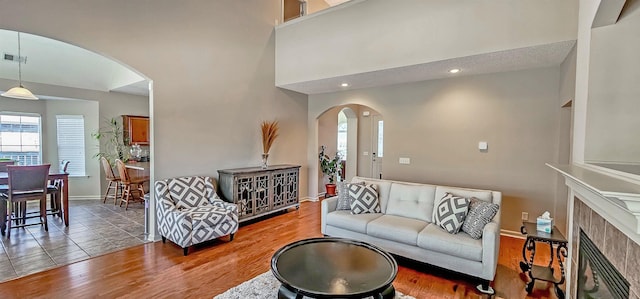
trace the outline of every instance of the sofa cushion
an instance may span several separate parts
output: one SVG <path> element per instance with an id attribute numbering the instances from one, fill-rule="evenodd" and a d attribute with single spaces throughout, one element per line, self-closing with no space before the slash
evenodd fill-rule
<path id="1" fill-rule="evenodd" d="M 393 182 L 391 186 L 386 212 L 385 214 L 391 215 L 402 216 L 429 222 L 434 222 L 432 217 L 434 206 L 435 186 L 428 185 Z"/>
<path id="2" fill-rule="evenodd" d="M 326 224 L 332 226 L 360 233 L 366 234 L 367 230 L 367 224 L 372 221 L 382 216 L 383 215 L 378 213 L 376 214 L 365 214 L 353 215 L 348 211 L 340 210 L 342 211 L 336 211 L 326 214 Z"/>
<path id="3" fill-rule="evenodd" d="M 382 213 L 386 213 L 386 210 L 392 182 L 387 180 L 374 179 L 370 178 L 357 177 L 353 177 L 351 183 L 361 183 L 363 182 L 367 184 L 376 184 L 378 192 L 378 196 Z"/>
<path id="4" fill-rule="evenodd" d="M 206 186 L 204 177 L 194 176 L 188 177 L 180 177 L 167 180 L 168 187 L 170 196 L 178 209 L 183 209 L 205 205 L 208 203 Z"/>
<path id="5" fill-rule="evenodd" d="M 368 235 L 392 241 L 399 242 L 410 245 L 416 246 L 418 235 L 428 224 L 426 221 L 419 220 L 393 215 L 383 215 L 367 224 L 367 232 Z"/>
<path id="6" fill-rule="evenodd" d="M 474 261 L 481 261 L 483 249 L 482 246 L 482 240 L 473 239 L 467 234 L 463 232 L 456 234 L 450 234 L 434 224 L 430 224 L 418 234 L 417 243 L 418 247 L 454 256 Z M 493 250 L 493 248 L 487 248 L 487 250 Z"/>
<path id="7" fill-rule="evenodd" d="M 469 203 L 469 199 L 463 197 L 455 196 L 447 192 L 437 205 L 433 215 L 435 224 L 437 224 L 451 234 L 455 234 L 459 232 L 463 225 L 468 209 Z"/>
<path id="8" fill-rule="evenodd" d="M 376 185 L 353 184 L 349 184 L 348 189 L 351 211 L 352 214 L 375 213 L 381 213 L 381 210 L 378 198 L 377 187 Z"/>

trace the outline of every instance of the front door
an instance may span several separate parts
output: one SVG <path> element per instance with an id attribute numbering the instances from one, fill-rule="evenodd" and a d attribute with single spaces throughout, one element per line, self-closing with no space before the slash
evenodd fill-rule
<path id="1" fill-rule="evenodd" d="M 383 133 L 384 123 L 381 115 L 374 115 L 372 118 L 372 151 L 371 160 L 372 158 L 371 177 L 374 178 L 378 178 L 382 179 L 382 167 L 384 154 L 383 147 Z"/>

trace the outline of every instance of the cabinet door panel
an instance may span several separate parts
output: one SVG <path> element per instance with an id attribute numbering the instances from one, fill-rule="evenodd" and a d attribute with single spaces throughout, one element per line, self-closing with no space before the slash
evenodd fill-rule
<path id="1" fill-rule="evenodd" d="M 256 215 L 262 213 L 266 212 L 270 210 L 269 197 L 270 191 L 269 176 L 268 172 L 264 174 L 255 176 L 255 192 L 256 212 L 255 210 Z"/>
<path id="2" fill-rule="evenodd" d="M 274 197 L 273 203 L 274 209 L 284 206 L 286 202 L 286 173 L 282 172 L 274 172 L 273 175 Z"/>
<path id="3" fill-rule="evenodd" d="M 128 144 L 132 144 L 149 145 L 149 118 L 142 116 L 137 116 L 123 115 L 123 124 L 126 136 L 128 137 Z"/>
<path id="4" fill-rule="evenodd" d="M 238 177 L 236 181 L 236 197 L 239 217 L 244 217 L 254 215 L 254 182 L 253 177 Z"/>

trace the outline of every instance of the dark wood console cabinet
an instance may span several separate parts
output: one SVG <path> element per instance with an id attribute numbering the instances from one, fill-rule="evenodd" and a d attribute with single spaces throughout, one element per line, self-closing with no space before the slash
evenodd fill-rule
<path id="1" fill-rule="evenodd" d="M 123 115 L 123 124 L 124 136 L 127 137 L 125 144 L 128 145 L 136 144 L 143 145 L 149 145 L 149 117 L 144 116 Z"/>
<path id="2" fill-rule="evenodd" d="M 219 182 L 221 194 L 226 201 L 235 203 L 238 207 L 239 219 L 240 222 L 248 220 L 293 207 L 299 208 L 299 165 L 274 165 L 264 169 L 257 167 L 218 170 L 219 176 Z"/>

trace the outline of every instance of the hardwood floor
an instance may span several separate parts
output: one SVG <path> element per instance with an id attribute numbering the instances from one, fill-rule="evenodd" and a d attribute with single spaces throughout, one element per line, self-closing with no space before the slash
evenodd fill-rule
<path id="1" fill-rule="evenodd" d="M 188 256 L 184 257 L 181 248 L 170 242 L 165 244 L 161 242 L 149 243 L 10 281 L 0 284 L 0 298 L 209 298 L 264 272 L 269 270 L 271 255 L 280 247 L 297 240 L 312 237 L 320 237 L 320 202 L 304 202 L 299 209 L 258 222 L 242 226 L 231 243 L 227 238 L 192 247 Z M 394 283 L 397 290 L 418 298 L 489 298 L 475 290 L 476 283 L 470 278 L 401 259 L 397 278 Z M 497 292 L 496 298 L 556 298 L 552 290 L 546 283 L 538 283 L 529 297 L 524 290 L 525 282 L 517 264 L 521 259 L 522 239 L 502 237 L 499 264 L 494 286 Z M 544 257 L 540 256 L 540 264 L 545 264 Z"/>

